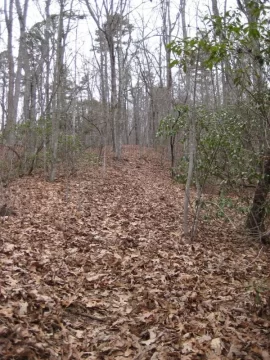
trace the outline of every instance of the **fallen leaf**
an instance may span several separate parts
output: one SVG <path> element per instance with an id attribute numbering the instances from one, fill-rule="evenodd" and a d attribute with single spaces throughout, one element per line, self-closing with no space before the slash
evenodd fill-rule
<path id="1" fill-rule="evenodd" d="M 211 349 L 213 349 L 217 355 L 221 355 L 223 347 L 223 344 L 220 338 L 214 338 L 211 342 Z"/>
<path id="2" fill-rule="evenodd" d="M 26 302 L 22 302 L 24 303 L 20 303 L 19 308 L 18 314 L 21 316 L 23 316 L 27 315 L 28 303 Z"/>

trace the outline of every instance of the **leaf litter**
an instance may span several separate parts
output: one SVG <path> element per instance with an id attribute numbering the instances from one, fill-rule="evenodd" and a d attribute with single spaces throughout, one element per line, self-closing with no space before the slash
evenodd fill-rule
<path id="1" fill-rule="evenodd" d="M 37 176 L 20 179 L 12 183 L 8 191 L 17 215 L 1 217 L 0 255 L 0 358 L 4 360 L 13 359 L 61 359 L 65 360 L 88 359 L 120 360 L 139 359 L 154 360 L 173 359 L 270 359 L 270 265 L 269 248 L 260 249 L 260 244 L 247 238 L 241 230 L 241 224 L 234 230 L 230 223 L 212 220 L 200 223 L 198 237 L 190 244 L 182 239 L 183 190 L 169 178 L 169 169 L 161 161 L 161 156 L 152 150 L 145 150 L 142 157 L 136 147 L 125 147 L 123 161 L 115 161 L 111 156 L 105 174 L 101 168 L 84 164 L 75 176 L 68 178 L 63 177 L 54 183 L 48 183 Z"/>

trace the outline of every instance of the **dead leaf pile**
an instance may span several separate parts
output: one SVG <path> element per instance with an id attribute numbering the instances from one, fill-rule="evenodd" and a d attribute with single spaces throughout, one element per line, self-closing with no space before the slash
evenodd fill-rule
<path id="1" fill-rule="evenodd" d="M 240 229 L 232 229 L 230 224 L 212 221 L 201 223 L 198 238 L 188 245 L 182 237 L 183 190 L 170 180 L 168 169 L 161 165 L 160 155 L 146 149 L 143 158 L 136 147 L 126 147 L 123 161 L 115 161 L 111 158 L 104 174 L 103 169 L 85 164 L 74 178 L 62 178 L 52 184 L 37 177 L 18 179 L 8 190 L 16 211 L 16 216 L 1 217 L 0 255 L 0 358 L 4 360 L 11 359 L 57 359 L 70 360 L 85 359 L 148 360 L 182 359 L 186 360 L 201 359 L 270 359 L 270 250 L 266 247 L 260 252 L 260 244 L 252 241 L 242 234 Z"/>

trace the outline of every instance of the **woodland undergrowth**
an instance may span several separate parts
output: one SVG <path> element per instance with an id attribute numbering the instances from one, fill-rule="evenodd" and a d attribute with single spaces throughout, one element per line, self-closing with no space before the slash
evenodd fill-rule
<path id="1" fill-rule="evenodd" d="M 137 147 L 126 147 L 121 162 L 109 157 L 105 173 L 102 166 L 89 164 L 86 157 L 77 173 L 69 177 L 62 176 L 52 184 L 38 176 L 26 177 L 14 181 L 5 191 L 5 196 L 17 214 L 0 218 L 0 359 L 13 359 L 61 359 L 65 360 L 90 359 L 118 360 L 145 359 L 159 360 L 168 359 L 270 359 L 270 249 L 250 239 L 241 231 L 241 220 L 231 214 L 234 224 L 226 218 L 201 219 L 197 238 L 189 243 L 182 237 L 183 189 L 171 180 L 169 169 L 161 160 L 161 155 L 151 150 L 138 151 Z"/>

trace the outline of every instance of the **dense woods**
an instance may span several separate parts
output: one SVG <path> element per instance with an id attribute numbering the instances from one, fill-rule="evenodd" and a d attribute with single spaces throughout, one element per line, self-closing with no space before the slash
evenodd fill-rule
<path id="1" fill-rule="evenodd" d="M 4 0 L 0 7 L 0 274 L 0 359 L 30 359 L 154 359 L 269 359 L 270 299 L 269 271 L 270 109 L 270 5 L 266 0 L 210 0 L 206 3 L 180 0 Z"/>

